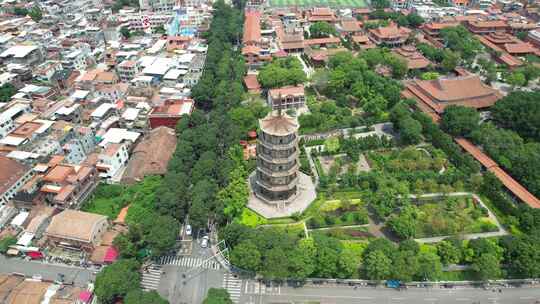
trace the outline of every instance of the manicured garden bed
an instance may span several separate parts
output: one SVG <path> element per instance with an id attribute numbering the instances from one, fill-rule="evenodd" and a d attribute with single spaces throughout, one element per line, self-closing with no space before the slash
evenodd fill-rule
<path id="1" fill-rule="evenodd" d="M 465 196 L 463 197 L 446 197 L 439 200 L 422 201 L 402 208 L 399 213 L 390 217 L 387 224 L 397 235 L 403 238 L 413 237 L 414 238 L 422 238 L 451 235 L 498 231 L 498 229 L 488 216 L 487 210 L 474 201 L 472 197 Z"/>
<path id="2" fill-rule="evenodd" d="M 317 235 L 322 235 L 335 238 L 342 240 L 349 240 L 354 241 L 365 240 L 369 240 L 374 239 L 374 236 L 368 232 L 368 227 L 361 227 L 343 228 L 335 227 L 337 228 L 325 229 L 313 230 L 309 233 L 314 236 Z"/>
<path id="3" fill-rule="evenodd" d="M 368 223 L 368 215 L 363 202 L 359 198 L 353 199 L 345 197 L 341 199 L 327 200 L 322 203 L 315 214 L 307 221 L 308 228 L 318 228 L 338 226 L 361 225 Z"/>

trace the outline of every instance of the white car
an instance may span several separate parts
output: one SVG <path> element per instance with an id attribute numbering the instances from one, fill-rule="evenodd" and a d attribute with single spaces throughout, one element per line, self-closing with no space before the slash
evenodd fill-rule
<path id="1" fill-rule="evenodd" d="M 190 225 L 186 225 L 185 232 L 185 233 L 187 236 L 191 236 L 192 232 L 192 227 Z"/>
<path id="2" fill-rule="evenodd" d="M 201 247 L 203 248 L 207 248 L 208 246 L 209 241 L 209 237 L 208 236 L 204 236 L 202 239 L 201 243 Z"/>

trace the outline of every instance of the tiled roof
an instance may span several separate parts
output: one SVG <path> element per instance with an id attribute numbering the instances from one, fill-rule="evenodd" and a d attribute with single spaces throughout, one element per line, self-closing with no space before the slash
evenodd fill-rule
<path id="1" fill-rule="evenodd" d="M 265 118 L 261 119 L 259 123 L 262 131 L 268 134 L 278 136 L 285 136 L 293 133 L 297 131 L 299 126 L 297 120 L 287 115 L 288 114 L 277 115 L 271 112 Z"/>
<path id="2" fill-rule="evenodd" d="M 531 45 L 531 44 L 523 42 L 518 43 L 504 44 L 504 47 L 508 53 L 513 54 L 530 54 L 535 53 L 536 49 L 536 48 Z"/>
<path id="3" fill-rule="evenodd" d="M 418 52 L 414 46 L 403 46 L 399 48 L 392 51 L 399 57 L 404 59 L 407 63 L 407 67 L 410 69 L 420 69 L 428 67 L 432 63 L 428 59 L 423 56 L 420 52 Z"/>
<path id="4" fill-rule="evenodd" d="M 248 90 L 259 90 L 261 87 L 257 79 L 257 76 L 253 74 L 249 74 L 244 77 L 244 82 Z"/>
<path id="5" fill-rule="evenodd" d="M 303 85 L 299 85 L 297 86 L 287 86 L 279 88 L 269 90 L 268 94 L 274 99 L 278 99 L 281 95 L 282 97 L 289 96 L 300 96 L 304 95 L 304 87 Z"/>
<path id="6" fill-rule="evenodd" d="M 66 209 L 52 218 L 51 222 L 46 231 L 46 235 L 73 240 L 77 240 L 85 242 L 92 242 L 95 234 L 98 233 L 97 228 L 100 223 L 107 220 L 106 216 L 85 212 L 67 209 Z"/>
<path id="7" fill-rule="evenodd" d="M 499 179 L 507 189 L 511 191 L 514 195 L 527 204 L 533 208 L 540 208 L 540 200 L 532 194 L 497 165 L 497 163 L 484 153 L 477 147 L 473 144 L 467 140 L 462 138 L 456 138 L 455 141 L 464 149 L 476 159 Z"/>
<path id="8" fill-rule="evenodd" d="M 172 156 L 176 147 L 177 139 L 174 130 L 167 127 L 161 126 L 150 131 L 137 145 L 134 149 L 123 176 L 122 181 L 124 182 L 133 183 L 143 179 L 147 175 L 161 175 L 166 173 L 168 163 Z M 159 150 L 155 148 L 159 146 Z"/>
<path id="9" fill-rule="evenodd" d="M 485 108 L 493 105 L 496 101 L 502 97 L 500 92 L 482 83 L 478 76 L 471 75 L 459 77 L 452 79 L 443 79 L 426 81 L 418 80 L 413 81 L 406 84 L 406 88 L 402 95 L 411 95 L 408 97 L 413 97 L 419 101 L 419 106 L 427 108 L 423 111 L 429 112 L 442 113 L 445 107 L 452 105 L 459 105 L 477 108 Z"/>
<path id="10" fill-rule="evenodd" d="M 244 26 L 243 41 L 244 43 L 251 42 L 256 42 L 254 43 L 260 42 L 261 38 L 260 19 L 260 13 L 256 11 L 246 11 L 245 15 Z"/>
<path id="11" fill-rule="evenodd" d="M 369 30 L 372 34 L 378 37 L 385 39 L 393 38 L 397 38 L 401 37 L 408 36 L 411 31 L 411 30 L 405 27 L 400 27 L 397 25 L 393 23 L 391 23 L 391 24 L 385 27 L 381 27 Z"/>
<path id="12" fill-rule="evenodd" d="M 328 37 L 326 38 L 322 38 L 308 39 L 304 40 L 304 45 L 309 45 L 328 44 L 335 44 L 340 43 L 341 40 L 337 37 Z"/>
<path id="13" fill-rule="evenodd" d="M 0 171 L 0 194 L 2 194 L 6 191 L 23 176 L 29 171 L 29 168 L 22 164 L 21 164 L 14 160 L 1 155 L 0 156 L 0 168 L 3 168 Z"/>

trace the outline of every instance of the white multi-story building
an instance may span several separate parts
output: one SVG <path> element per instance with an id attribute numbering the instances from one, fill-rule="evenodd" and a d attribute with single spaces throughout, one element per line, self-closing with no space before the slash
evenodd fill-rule
<path id="1" fill-rule="evenodd" d="M 41 81 L 47 82 L 51 81 L 51 80 L 53 76 L 57 71 L 61 71 L 63 68 L 61 62 L 57 61 L 47 61 L 39 65 L 33 73 L 36 78 Z"/>
<path id="2" fill-rule="evenodd" d="M 89 53 L 82 49 L 77 49 L 72 51 L 65 56 L 64 57 L 63 65 L 67 68 L 69 68 L 81 71 L 82 70 L 86 70 L 88 65 L 88 61 L 87 60 L 89 56 Z"/>
<path id="3" fill-rule="evenodd" d="M 30 112 L 30 104 L 16 103 L 11 106 L 1 113 L 0 114 L 0 139 L 4 138 L 8 134 L 15 129 L 14 120 L 19 116 L 26 112 Z"/>
<path id="4" fill-rule="evenodd" d="M 135 76 L 139 71 L 137 64 L 137 62 L 132 60 L 123 60 L 117 67 L 117 72 L 120 79 L 124 82 L 128 82 L 135 77 Z"/>
<path id="5" fill-rule="evenodd" d="M 172 14 L 156 14 L 142 15 L 138 14 L 132 14 L 126 15 L 120 20 L 123 22 L 122 26 L 127 26 L 129 30 L 134 31 L 140 31 L 144 30 L 148 27 L 152 28 L 152 29 L 163 26 L 164 27 L 169 22 L 172 17 Z M 147 25 L 143 22 L 147 18 L 149 24 Z"/>
<path id="6" fill-rule="evenodd" d="M 114 180 L 118 179 L 122 176 L 118 176 L 123 168 L 126 166 L 129 159 L 128 152 L 128 147 L 127 143 L 109 143 L 98 157 L 98 163 L 95 165 L 100 173 L 99 176 L 104 179 L 108 180 L 110 183 Z"/>

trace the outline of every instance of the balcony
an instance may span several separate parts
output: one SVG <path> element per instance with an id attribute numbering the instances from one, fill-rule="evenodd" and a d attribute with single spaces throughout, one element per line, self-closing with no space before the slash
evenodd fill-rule
<path id="1" fill-rule="evenodd" d="M 257 166 L 257 170 L 258 170 L 262 172 L 266 175 L 272 177 L 284 177 L 289 176 L 297 172 L 299 167 L 297 163 L 290 168 L 291 169 L 277 171 L 273 171 L 265 167 L 261 166 Z"/>
<path id="2" fill-rule="evenodd" d="M 258 152 L 257 157 L 260 158 L 265 161 L 272 164 L 284 164 L 289 163 L 297 159 L 297 157 L 298 153 L 294 153 L 288 157 L 286 158 L 275 158 L 268 155 L 263 154 Z"/>
<path id="3" fill-rule="evenodd" d="M 269 191 L 273 192 L 277 192 L 286 191 L 294 189 L 297 185 L 298 181 L 298 177 L 297 177 L 292 180 L 286 185 L 270 185 L 258 179 L 256 179 L 256 183 L 263 188 L 264 188 Z"/>
<path id="4" fill-rule="evenodd" d="M 271 150 L 286 150 L 294 148 L 298 149 L 296 140 L 292 140 L 291 142 L 282 144 L 276 144 L 266 141 L 264 141 L 260 139 L 258 139 L 257 142 L 258 144 L 263 146 Z"/>

